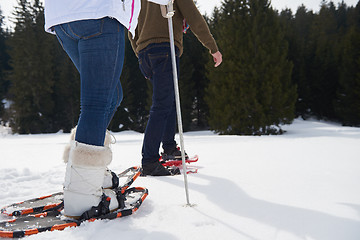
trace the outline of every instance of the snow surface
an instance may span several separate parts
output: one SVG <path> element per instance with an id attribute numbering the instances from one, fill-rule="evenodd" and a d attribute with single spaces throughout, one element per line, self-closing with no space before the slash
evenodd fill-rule
<path id="1" fill-rule="evenodd" d="M 291 125 L 282 127 L 288 132 L 281 136 L 219 136 L 209 131 L 191 132 L 185 134 L 186 151 L 190 154 L 198 154 L 201 159 L 194 165 L 199 168 L 198 174 L 188 174 L 190 203 L 195 207 L 187 207 L 183 180 L 183 176 L 138 178 L 133 185 L 147 187 L 150 194 L 141 207 L 134 215 L 110 221 L 102 220 L 84 224 L 77 228 L 69 228 L 62 231 L 48 232 L 28 237 L 30 239 L 113 239 L 176 240 L 219 239 L 234 240 L 360 240 L 360 128 L 343 127 L 337 124 L 312 120 L 305 121 L 298 119 Z M 62 152 L 70 134 L 58 133 L 35 135 L 0 135 L 0 206 L 61 191 L 64 177 L 65 165 L 62 161 Z M 110 167 L 114 171 L 119 172 L 130 166 L 140 165 L 142 134 L 128 131 L 114 134 L 118 141 L 113 145 L 114 159 Z"/>

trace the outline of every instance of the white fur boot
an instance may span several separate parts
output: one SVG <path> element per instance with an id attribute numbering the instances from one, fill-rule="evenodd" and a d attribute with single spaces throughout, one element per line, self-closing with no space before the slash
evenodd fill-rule
<path id="1" fill-rule="evenodd" d="M 112 153 L 110 148 L 108 147 L 89 145 L 77 142 L 73 140 L 70 147 L 66 171 L 64 187 L 64 215 L 71 217 L 80 217 L 85 211 L 89 210 L 94 206 L 98 206 L 102 199 L 103 193 L 111 198 L 110 205 L 110 210 L 118 209 L 118 203 L 115 192 L 111 190 L 104 191 L 102 188 L 107 167 L 112 162 Z"/>
<path id="2" fill-rule="evenodd" d="M 117 187 L 116 182 L 118 185 L 118 179 L 114 179 L 112 178 L 117 178 L 117 176 L 112 174 L 112 171 L 108 169 L 106 169 L 104 181 L 102 187 L 105 188 L 112 188 Z M 70 141 L 69 142 L 65 147 L 63 154 L 63 159 L 64 163 L 67 163 L 69 160 L 69 155 L 71 146 L 71 142 L 75 140 L 75 139 L 77 127 L 76 125 L 71 131 L 70 137 Z M 112 140 L 112 136 L 110 132 L 107 129 L 104 142 L 104 146 L 106 147 L 110 147 L 110 144 L 114 143 Z"/>

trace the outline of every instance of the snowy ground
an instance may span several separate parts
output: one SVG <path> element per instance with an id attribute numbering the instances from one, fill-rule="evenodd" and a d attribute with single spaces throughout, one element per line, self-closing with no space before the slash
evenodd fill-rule
<path id="1" fill-rule="evenodd" d="M 292 125 L 283 128 L 288 132 L 281 136 L 248 137 L 244 136 L 219 136 L 208 131 L 185 133 L 185 148 L 190 155 L 197 153 L 201 159 L 195 165 L 200 169 L 197 174 L 188 175 L 190 200 L 194 207 L 185 207 L 186 201 L 183 176 L 138 178 L 133 185 L 147 187 L 149 191 L 149 196 L 135 215 L 110 221 L 98 221 L 62 231 L 43 233 L 29 237 L 29 239 L 133 239 L 170 240 L 181 239 L 271 240 L 360 240 L 360 129 L 347 127 L 325 122 L 296 120 Z M 0 135 L 0 206 L 27 199 L 44 195 L 61 190 L 65 169 L 61 159 L 63 149 L 70 135 L 59 133 L 42 135 Z M 119 172 L 130 166 L 139 165 L 142 134 L 131 132 L 114 133 L 117 141 L 113 146 L 114 158 L 110 169 Z"/>

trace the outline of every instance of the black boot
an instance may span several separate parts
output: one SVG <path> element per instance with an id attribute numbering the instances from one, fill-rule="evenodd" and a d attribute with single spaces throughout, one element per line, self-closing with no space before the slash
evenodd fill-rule
<path id="1" fill-rule="evenodd" d="M 165 152 L 161 153 L 163 161 L 174 160 L 180 160 L 182 159 L 180 147 L 174 146 L 176 147 L 174 147 L 170 149 L 164 149 L 164 151 Z M 186 152 L 185 153 L 185 159 L 188 159 L 188 156 Z"/>
<path id="2" fill-rule="evenodd" d="M 180 173 L 180 171 L 178 167 L 170 167 L 172 168 L 165 167 L 158 161 L 155 162 L 142 165 L 142 176 L 150 175 L 153 176 L 164 176 L 179 175 Z"/>

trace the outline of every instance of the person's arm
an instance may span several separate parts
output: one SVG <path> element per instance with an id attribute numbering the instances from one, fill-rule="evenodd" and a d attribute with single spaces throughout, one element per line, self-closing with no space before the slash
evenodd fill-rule
<path id="1" fill-rule="evenodd" d="M 197 8 L 193 0 L 177 0 L 179 1 L 175 1 L 181 13 L 184 17 L 191 30 L 197 38 L 204 46 L 210 50 L 211 54 L 217 53 L 218 49 L 218 48 L 214 39 L 205 20 Z"/>
<path id="2" fill-rule="evenodd" d="M 177 0 L 176 3 L 178 7 L 192 31 L 199 41 L 207 48 L 208 48 L 213 57 L 215 63 L 215 67 L 219 66 L 222 61 L 222 56 L 215 41 L 205 20 L 197 8 L 193 0 Z"/>

